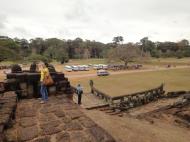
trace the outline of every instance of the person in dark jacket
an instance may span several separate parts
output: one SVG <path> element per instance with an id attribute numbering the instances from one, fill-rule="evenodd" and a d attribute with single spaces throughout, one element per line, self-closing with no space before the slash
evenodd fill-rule
<path id="1" fill-rule="evenodd" d="M 78 96 L 78 103 L 80 106 L 82 97 L 83 91 L 83 89 L 81 85 L 79 84 L 78 83 L 76 90 L 76 92 Z"/>

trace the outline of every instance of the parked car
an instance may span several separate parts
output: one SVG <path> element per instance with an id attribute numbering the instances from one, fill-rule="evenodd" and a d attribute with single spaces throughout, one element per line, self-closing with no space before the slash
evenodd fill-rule
<path id="1" fill-rule="evenodd" d="M 110 75 L 108 71 L 104 70 L 98 70 L 97 73 L 98 76 L 106 76 Z"/>
<path id="2" fill-rule="evenodd" d="M 66 67 L 65 65 L 65 70 L 69 72 L 72 72 L 72 67 L 67 65 Z"/>
<path id="3" fill-rule="evenodd" d="M 79 67 L 74 65 L 72 67 L 73 72 L 74 71 L 79 71 Z"/>

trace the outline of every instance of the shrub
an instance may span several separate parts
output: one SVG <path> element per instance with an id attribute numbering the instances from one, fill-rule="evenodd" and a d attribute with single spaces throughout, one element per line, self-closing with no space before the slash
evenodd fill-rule
<path id="1" fill-rule="evenodd" d="M 52 61 L 48 58 L 39 54 L 31 54 L 27 59 L 27 60 L 32 62 L 37 61 L 49 62 Z"/>
<path id="2" fill-rule="evenodd" d="M 16 53 L 12 50 L 6 47 L 0 47 L 0 61 L 5 61 L 18 60 L 22 58 Z"/>

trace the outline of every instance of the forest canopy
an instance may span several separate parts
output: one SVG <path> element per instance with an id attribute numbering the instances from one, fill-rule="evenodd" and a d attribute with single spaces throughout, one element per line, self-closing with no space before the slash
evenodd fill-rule
<path id="1" fill-rule="evenodd" d="M 138 43 L 124 43 L 124 38 L 121 36 L 117 36 L 113 38 L 112 42 L 106 44 L 101 42 L 88 40 L 84 40 L 80 38 L 77 38 L 73 40 L 69 40 L 54 38 L 45 39 L 41 38 L 36 38 L 28 40 L 24 39 L 14 38 L 14 39 L 4 36 L 0 36 L 0 61 L 15 60 L 29 60 L 31 61 L 37 58 L 38 59 L 50 61 L 53 60 L 59 61 L 63 63 L 68 61 L 70 59 L 77 59 L 100 58 L 104 58 L 108 57 L 108 54 L 116 48 L 125 48 L 130 44 L 134 46 L 132 47 L 138 48 L 141 52 L 150 54 L 153 57 L 159 58 L 162 57 L 175 57 L 177 58 L 190 57 L 190 48 L 189 41 L 185 39 L 181 40 L 178 42 L 172 42 L 168 41 L 164 42 L 153 42 L 147 37 L 142 38 Z M 126 49 L 119 49 L 124 51 Z"/>

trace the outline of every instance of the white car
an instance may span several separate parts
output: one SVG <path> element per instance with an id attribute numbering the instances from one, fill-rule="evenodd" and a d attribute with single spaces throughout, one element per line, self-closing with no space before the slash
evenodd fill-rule
<path id="1" fill-rule="evenodd" d="M 65 70 L 69 72 L 72 72 L 72 67 L 67 65 L 66 67 L 65 65 Z"/>
<path id="2" fill-rule="evenodd" d="M 98 76 L 106 76 L 110 75 L 108 71 L 104 70 L 98 70 L 97 73 Z"/>

